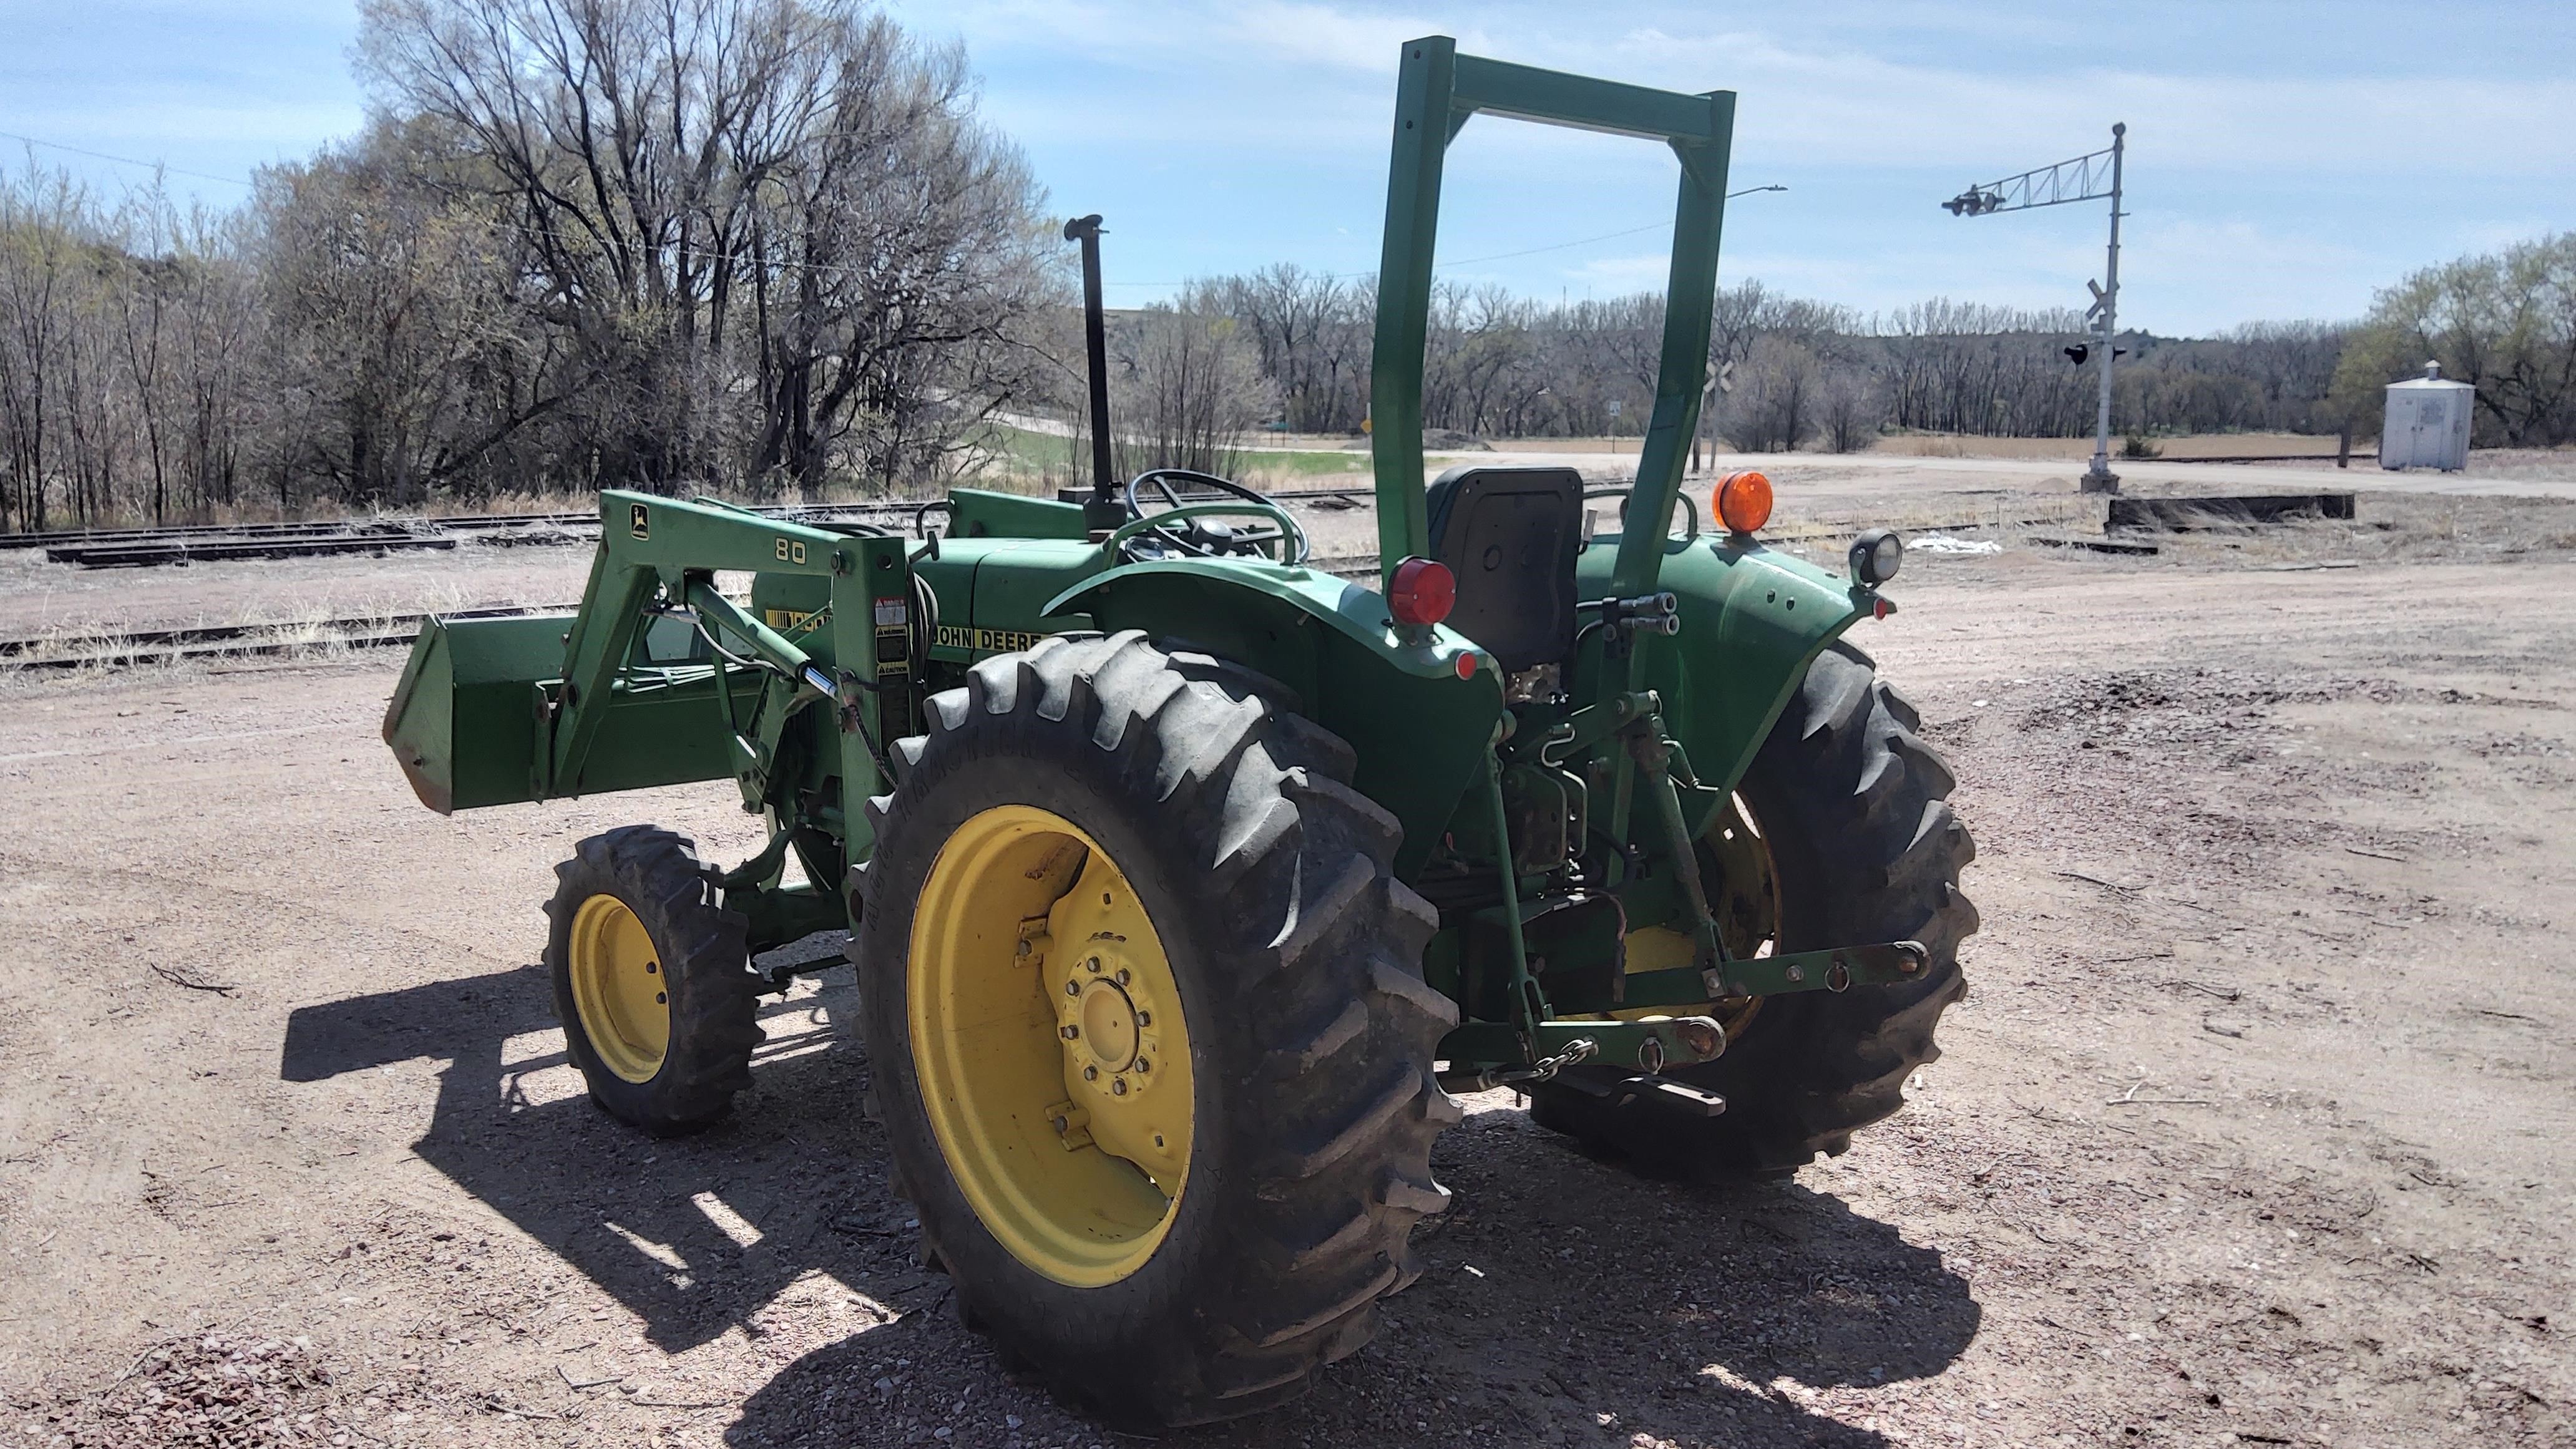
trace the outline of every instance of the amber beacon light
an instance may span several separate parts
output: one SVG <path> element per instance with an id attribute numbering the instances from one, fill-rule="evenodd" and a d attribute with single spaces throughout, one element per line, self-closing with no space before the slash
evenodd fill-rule
<path id="1" fill-rule="evenodd" d="M 1731 531 L 1738 534 L 1752 534 L 1767 523 L 1773 508 L 1773 488 L 1767 477 L 1759 471 L 1745 470 L 1726 475 L 1717 488 L 1716 510 L 1722 523 Z"/>

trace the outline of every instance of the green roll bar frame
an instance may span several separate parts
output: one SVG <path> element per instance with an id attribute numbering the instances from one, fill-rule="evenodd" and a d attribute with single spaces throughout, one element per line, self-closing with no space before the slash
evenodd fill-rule
<path id="1" fill-rule="evenodd" d="M 1696 426 L 1705 383 L 1736 96 L 1734 92 L 1674 93 L 1459 54 L 1453 38 L 1434 35 L 1407 42 L 1401 54 L 1372 363 L 1371 428 L 1382 581 L 1390 588 L 1395 567 L 1429 549 L 1422 441 L 1422 385 L 1444 160 L 1450 141 L 1478 113 L 1667 142 L 1681 162 L 1658 385 L 1611 585 L 1618 595 L 1635 596 L 1654 591 L 1690 437 Z"/>

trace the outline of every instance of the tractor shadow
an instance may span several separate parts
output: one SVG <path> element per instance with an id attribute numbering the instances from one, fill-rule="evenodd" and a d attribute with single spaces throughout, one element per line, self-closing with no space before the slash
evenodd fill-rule
<path id="1" fill-rule="evenodd" d="M 1694 1444 L 1878 1446 L 1887 1442 L 1814 1401 L 1813 1390 L 1937 1377 L 1966 1350 L 1982 1319 L 1967 1283 L 1940 1258 L 1833 1196 L 1795 1185 L 1721 1190 L 1653 1180 L 1584 1156 L 1516 1110 L 1480 1104 L 1434 1153 L 1455 1205 L 1416 1234 L 1426 1273 L 1387 1307 L 1377 1342 L 1319 1376 L 1312 1393 L 1264 1416 L 1175 1435 L 1171 1443 L 1273 1449 L 1328 1443 L 1629 1445 L 1635 1435 Z M 436 1106 L 416 1153 L 634 1312 L 655 1347 L 681 1353 L 739 1326 L 758 1339 L 765 1308 L 798 1281 L 822 1273 L 885 1309 L 871 1325 L 800 1357 L 750 1394 L 725 1436 L 731 1445 L 1109 1443 L 1110 1437 L 944 1311 L 947 1282 L 915 1265 L 907 1209 L 888 1192 L 882 1134 L 860 1114 L 865 1057 L 828 1019 L 850 1001 L 846 988 L 802 993 L 764 1012 L 769 1039 L 733 1120 L 696 1138 L 653 1141 L 595 1109 L 564 1062 L 543 971 L 533 967 L 299 1008 L 287 1022 L 281 1076 L 305 1083 L 419 1058 L 445 1059 Z M 934 1442 L 930 1427 L 956 1419 L 953 1437 Z"/>
<path id="2" fill-rule="evenodd" d="M 1165 1442 L 1214 1449 L 1305 1449 L 1325 1444 L 1629 1446 L 1650 1443 L 1879 1449 L 1890 1441 L 1819 1402 L 1815 1391 L 1938 1377 L 1967 1350 L 1983 1318 L 1967 1282 L 1934 1251 L 1906 1242 L 1892 1225 L 1855 1212 L 1840 1198 L 1793 1184 L 1721 1189 L 1647 1180 L 1616 1164 L 1592 1160 L 1507 1107 L 1476 1112 L 1434 1150 L 1439 1176 L 1457 1195 L 1450 1213 L 1416 1232 L 1426 1272 L 1410 1290 L 1388 1302 L 1379 1338 L 1351 1359 L 1327 1368 L 1303 1398 L 1259 1417 L 1174 1434 Z M 863 1333 L 806 1354 L 746 1401 L 725 1442 L 743 1449 L 932 1441 L 930 1425 L 955 1424 L 949 1444 L 1107 1444 L 1111 1436 L 1052 1397 L 1037 1375 L 1001 1362 L 987 1341 L 944 1316 L 906 1321 L 903 1334 Z M 916 1364 L 960 1360 L 976 1383 L 971 1404 L 958 1396 L 956 1372 L 927 1384 Z"/>
<path id="3" fill-rule="evenodd" d="M 897 1310 L 931 1300 L 946 1283 L 914 1270 L 906 1211 L 886 1193 L 881 1134 L 861 1116 L 864 1062 L 827 1019 L 847 991 L 801 992 L 783 1004 L 764 999 L 765 1043 L 755 1061 L 756 1086 L 724 1125 L 687 1139 L 654 1140 L 610 1118 L 589 1101 L 563 1052 L 544 970 L 532 967 L 297 1008 L 287 1022 L 280 1073 L 287 1082 L 312 1082 L 408 1060 L 445 1059 L 430 1125 L 413 1150 L 636 1313 L 653 1345 L 674 1353 L 708 1342 L 738 1324 L 759 1336 L 754 1316 L 791 1283 L 817 1270 Z"/>

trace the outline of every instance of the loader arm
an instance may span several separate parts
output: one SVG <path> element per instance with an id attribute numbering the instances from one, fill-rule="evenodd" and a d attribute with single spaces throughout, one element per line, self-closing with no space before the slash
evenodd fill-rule
<path id="1" fill-rule="evenodd" d="M 904 539 L 785 522 L 711 502 L 682 502 L 622 491 L 602 493 L 603 536 L 580 611 L 565 637 L 562 675 L 541 710 L 533 799 L 581 795 L 611 702 L 651 682 L 637 677 L 637 633 L 653 610 L 688 620 L 718 655 L 707 668 L 746 809 L 771 808 L 789 826 L 825 811 L 853 858 L 863 858 L 869 840 L 863 814 L 842 806 L 889 788 L 882 756 L 889 729 L 908 728 L 917 666 L 909 630 L 912 593 Z M 806 618 L 795 641 L 741 608 L 714 587 L 717 572 L 738 572 L 823 581 L 828 619 Z M 781 756 L 798 713 L 817 703 L 828 707 L 808 779 L 783 778 Z M 756 709 L 735 705 L 736 680 L 756 676 L 761 687 Z"/>

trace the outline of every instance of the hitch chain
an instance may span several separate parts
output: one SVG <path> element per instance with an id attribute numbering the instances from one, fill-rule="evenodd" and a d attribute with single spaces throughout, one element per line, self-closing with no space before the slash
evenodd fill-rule
<path id="1" fill-rule="evenodd" d="M 1598 1053 L 1599 1045 L 1592 1037 L 1582 1037 L 1572 1041 L 1560 1053 L 1539 1060 L 1529 1067 L 1486 1067 L 1472 1076 L 1472 1089 L 1482 1091 L 1511 1086 L 1516 1091 L 1527 1086 L 1552 1080 L 1565 1068 L 1579 1064 Z"/>
<path id="2" fill-rule="evenodd" d="M 1599 1052 L 1598 1043 L 1592 1037 L 1581 1037 L 1571 1041 L 1560 1053 L 1540 1059 L 1526 1070 L 1504 1070 L 1495 1074 L 1499 1084 L 1526 1084 L 1550 1081 L 1564 1068 L 1579 1064 Z"/>
<path id="3" fill-rule="evenodd" d="M 1580 1037 L 1569 1043 L 1565 1049 L 1556 1055 L 1544 1058 L 1535 1064 L 1527 1081 L 1538 1082 L 1552 1080 L 1563 1068 L 1579 1064 L 1598 1052 L 1598 1043 L 1591 1037 Z"/>

